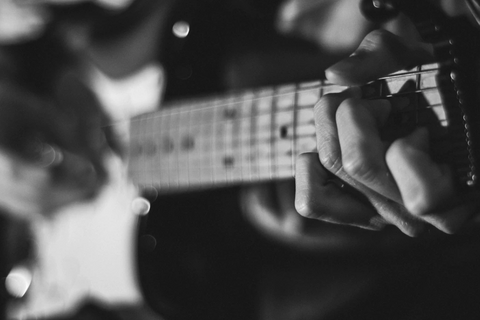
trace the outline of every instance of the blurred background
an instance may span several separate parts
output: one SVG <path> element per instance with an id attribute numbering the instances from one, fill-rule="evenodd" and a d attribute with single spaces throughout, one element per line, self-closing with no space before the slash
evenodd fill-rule
<path id="1" fill-rule="evenodd" d="M 447 300 L 454 306 L 470 306 L 469 301 L 441 294 L 462 285 L 476 283 L 478 276 L 471 272 L 478 264 L 477 256 L 468 255 L 478 244 L 470 238 L 453 239 L 445 249 L 443 238 L 435 244 L 406 238 L 392 228 L 378 234 L 301 218 L 293 208 L 293 180 L 164 196 L 149 193 L 136 187 L 129 178 L 123 150 L 128 139 L 128 119 L 139 114 L 160 109 L 175 100 L 280 84 L 323 79 L 323 70 L 338 60 L 351 54 L 368 32 L 381 26 L 399 35 L 419 38 L 415 30 L 402 15 L 381 25 L 368 22 L 361 13 L 359 0 L 84 0 L 0 0 L 0 85 L 7 87 L 12 83 L 32 93 L 42 101 L 66 101 L 80 110 L 64 112 L 62 103 L 55 111 L 68 116 L 46 118 L 45 123 L 60 130 L 51 134 L 54 142 L 68 150 L 101 157 L 96 168 L 106 176 L 87 196 L 67 193 L 69 187 L 77 191 L 91 186 L 72 173 L 74 183 L 67 183 L 50 171 L 42 172 L 53 194 L 44 189 L 35 196 L 47 203 L 60 195 L 65 199 L 44 212 L 39 210 L 18 214 L 7 199 L 0 220 L 0 276 L 4 279 L 1 293 L 2 313 L 8 319 L 340 319 L 355 314 L 355 319 L 408 317 L 414 315 L 430 316 L 430 306 L 436 305 L 434 314 L 453 315 L 438 305 Z M 55 136 L 68 136 L 69 127 L 53 125 L 72 114 L 89 119 L 92 114 L 101 119 L 102 128 L 112 132 L 99 140 L 109 140 L 98 149 L 89 146 L 98 140 L 87 138 L 85 147 L 72 148 L 78 144 Z M 35 177 L 23 169 L 21 160 L 10 160 L 12 146 L 0 148 L 4 176 L 19 169 L 27 187 Z M 81 94 L 77 86 L 67 87 L 65 100 L 58 97 L 64 76 L 73 73 L 91 94 Z M 151 200 L 151 212 L 144 217 L 133 204 L 140 195 Z M 429 307 L 425 310 L 414 307 L 420 298 Z M 402 301 L 401 305 L 381 304 L 385 300 Z M 79 130 L 81 137 L 90 135 L 87 130 Z M 63 183 L 58 191 L 53 185 L 58 181 Z M 420 282 L 422 290 L 410 292 Z M 446 274 L 463 275 L 458 278 L 448 278 Z M 442 288 L 435 293 L 438 284 L 441 278 Z M 432 269 L 437 263 L 445 268 Z M 466 285 L 465 290 L 479 290 Z"/>

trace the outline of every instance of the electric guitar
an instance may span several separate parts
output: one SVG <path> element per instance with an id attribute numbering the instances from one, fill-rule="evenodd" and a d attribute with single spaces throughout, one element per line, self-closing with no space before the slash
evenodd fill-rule
<path id="1" fill-rule="evenodd" d="M 219 59 L 225 47 L 237 48 L 235 42 L 242 38 L 243 16 L 222 5 L 223 11 L 213 10 L 217 1 L 186 1 L 171 16 L 171 28 L 179 21 L 188 22 L 192 33 L 184 38 L 173 37 L 167 47 L 171 50 L 164 58 L 168 75 L 167 102 L 162 111 L 142 115 L 132 120 L 129 171 L 134 182 L 143 188 L 152 201 L 152 213 L 139 219 L 137 234 L 137 276 L 146 299 L 152 308 L 170 319 L 244 319 L 254 312 L 260 268 L 263 262 L 275 259 L 279 248 L 267 242 L 244 221 L 238 205 L 237 185 L 293 178 L 296 156 L 302 152 L 316 150 L 311 108 L 322 95 L 345 89 L 319 80 L 269 86 L 251 90 L 241 90 L 208 98 L 177 100 L 184 92 L 194 95 L 223 90 L 219 83 L 211 84 L 206 79 L 215 78 L 221 74 Z M 382 18 L 400 10 L 409 15 L 426 41 L 432 42 L 436 49 L 436 63 L 397 73 L 363 86 L 365 97 L 369 99 L 408 96 L 411 105 L 391 118 L 391 129 L 408 130 L 418 125 L 426 125 L 434 134 L 435 156 L 449 163 L 454 170 L 460 188 L 472 196 L 478 195 L 477 169 L 478 165 L 478 98 L 475 90 L 478 86 L 474 65 L 478 47 L 477 33 L 462 22 L 453 22 L 421 1 L 400 1 L 384 2 L 384 14 L 373 9 L 373 15 Z M 59 288 L 51 278 L 37 284 L 56 298 L 55 310 L 61 309 L 65 301 L 76 302 L 86 290 L 101 297 L 103 292 L 132 301 L 140 301 L 135 282 L 128 279 L 121 293 L 115 286 L 98 289 L 99 285 L 79 289 L 69 296 L 63 293 L 76 284 L 90 285 L 82 278 L 72 252 L 54 251 L 65 255 L 61 258 L 74 267 L 68 273 L 57 272 L 57 278 L 65 278 L 65 288 Z M 102 264 L 106 274 L 113 268 L 122 277 L 128 277 L 133 271 L 129 268 L 131 224 L 135 217 L 110 212 L 108 218 L 96 214 L 97 219 L 125 221 L 125 228 L 115 230 L 114 246 L 125 248 L 123 252 L 112 250 L 101 258 L 110 260 L 110 264 Z M 73 210 L 59 222 L 61 232 L 55 234 L 48 225 L 39 226 L 42 238 L 55 244 L 64 243 L 72 220 L 76 231 L 98 229 L 99 241 L 89 233 L 92 248 L 102 241 L 105 222 L 95 224 L 93 217 L 82 216 Z M 246 20 L 251 32 L 273 32 L 270 20 L 253 15 Z M 93 250 L 85 247 L 85 239 L 80 237 L 77 254 L 91 256 Z M 48 255 L 53 246 L 45 246 L 43 261 L 46 268 L 56 267 Z M 131 194 L 127 192 L 116 207 L 128 206 Z M 98 262 L 90 260 L 92 273 L 99 276 Z M 235 31 L 233 36 L 220 27 L 228 26 Z M 119 255 L 124 266 L 114 265 Z M 40 298 L 37 308 L 46 310 Z M 77 246 L 75 242 L 66 248 Z"/>
<path id="2" fill-rule="evenodd" d="M 290 178 L 294 176 L 295 158 L 299 153 L 315 150 L 314 126 L 312 120 L 312 107 L 323 95 L 345 89 L 320 80 L 309 81 L 292 84 L 267 86 L 252 90 L 239 90 L 228 94 L 180 100 L 170 99 L 163 110 L 139 116 L 131 121 L 131 143 L 129 151 L 129 171 L 132 179 L 146 190 L 153 201 L 152 212 L 140 220 L 138 236 L 138 266 L 140 283 L 147 299 L 152 307 L 171 319 L 204 318 L 241 318 L 250 310 L 241 308 L 253 303 L 252 292 L 258 255 L 266 252 L 258 237 L 242 220 L 240 210 L 229 205 L 236 202 L 236 187 L 241 184 Z M 432 43 L 435 49 L 436 63 L 399 72 L 365 85 L 363 89 L 365 98 L 392 98 L 403 95 L 409 98 L 410 105 L 392 117 L 390 127 L 407 131 L 419 125 L 427 126 L 433 134 L 434 156 L 450 164 L 454 171 L 459 188 L 468 196 L 478 196 L 478 140 L 480 136 L 476 66 L 479 43 L 477 31 L 461 19 L 450 19 L 423 1 L 398 1 L 373 2 L 379 9 L 369 11 L 374 18 L 383 19 L 400 11 L 412 20 L 425 41 Z M 171 74 L 175 82 L 190 81 L 190 69 L 186 58 L 178 53 L 170 56 L 171 60 L 187 62 L 187 67 Z M 195 21 L 191 16 L 186 18 L 174 16 L 171 22 L 188 21 L 194 31 Z M 176 39 L 173 48 L 187 47 L 185 40 Z M 169 98 L 167 89 L 167 99 L 180 96 L 175 90 Z M 232 241 L 237 235 L 241 235 L 241 241 Z M 221 211 L 229 211 L 227 220 Z M 189 190 L 189 196 L 182 195 Z"/>

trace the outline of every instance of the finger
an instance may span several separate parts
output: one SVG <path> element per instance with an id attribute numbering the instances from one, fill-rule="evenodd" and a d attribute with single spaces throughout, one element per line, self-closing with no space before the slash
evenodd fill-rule
<path id="1" fill-rule="evenodd" d="M 391 110 L 390 103 L 386 100 L 378 100 L 368 101 L 357 99 L 347 99 L 339 106 L 336 117 L 337 121 L 339 141 L 341 147 L 341 151 L 343 168 L 348 175 L 369 188 L 390 199 L 401 204 L 401 197 L 395 182 L 390 175 L 385 159 L 385 147 L 383 141 L 381 140 L 378 128 L 383 126 Z"/>
<path id="2" fill-rule="evenodd" d="M 0 150 L 0 184 L 0 190 L 2 190 L 0 197 L 0 206 L 7 209 L 13 213 L 28 216 L 40 214 L 49 215 L 56 211 L 61 207 L 70 203 L 75 202 L 89 198 L 92 194 L 93 190 L 98 190 L 99 185 L 96 179 L 93 175 L 89 175 L 90 170 L 81 170 L 86 166 L 84 161 L 78 160 L 72 160 L 68 153 L 63 156 L 62 162 L 65 161 L 69 162 L 68 166 L 74 166 L 76 171 L 74 177 L 66 178 L 63 174 L 57 177 L 55 177 L 51 169 L 55 170 L 63 165 L 49 161 L 48 166 L 44 160 L 40 159 L 38 163 L 25 160 L 6 150 Z M 51 154 L 46 154 L 47 158 L 51 159 Z M 69 173 L 70 177 L 74 174 Z"/>
<path id="3" fill-rule="evenodd" d="M 432 60 L 432 55 L 430 45 L 414 42 L 408 42 L 404 39 L 384 30 L 375 30 L 366 36 L 356 51 L 349 57 L 339 62 L 326 70 L 326 78 L 333 83 L 350 86 L 361 85 L 378 78 L 402 69 L 409 69 L 417 65 L 426 63 Z"/>
<path id="4" fill-rule="evenodd" d="M 44 181 L 38 181 L 36 194 L 38 194 L 37 201 L 40 209 L 38 213 L 48 216 L 54 214 L 61 208 L 71 204 L 90 200 L 98 194 L 105 182 L 105 178 L 104 174 L 98 172 L 95 167 L 89 159 L 67 151 L 63 150 L 61 162 L 50 165 L 43 168 L 47 176 Z"/>
<path id="5" fill-rule="evenodd" d="M 394 142 L 387 151 L 386 160 L 392 174 L 396 180 L 406 208 L 414 215 L 428 222 L 446 233 L 453 233 L 458 230 L 465 221 L 472 215 L 475 208 L 472 204 L 457 205 L 461 201 L 457 198 L 454 186 L 452 171 L 446 166 L 436 164 L 429 155 L 428 131 L 424 128 L 419 128 L 411 134 Z"/>
<path id="6" fill-rule="evenodd" d="M 474 214 L 478 207 L 475 203 L 465 203 L 445 211 L 438 212 L 434 212 L 423 216 L 423 220 L 432 225 L 441 231 L 448 234 L 452 234 L 457 233 L 470 217 Z"/>
<path id="7" fill-rule="evenodd" d="M 343 167 L 336 174 L 366 196 L 381 216 L 388 222 L 397 226 L 401 231 L 410 236 L 415 236 L 423 232 L 424 223 L 409 213 L 402 204 L 402 198 L 395 181 L 390 174 L 385 158 L 385 146 L 380 137 L 378 130 L 386 121 L 390 112 L 390 104 L 387 100 L 366 101 L 352 98 L 344 101 L 339 107 L 337 113 L 338 137 L 341 150 L 341 160 Z"/>
<path id="8" fill-rule="evenodd" d="M 118 145 L 114 144 L 111 138 L 111 132 L 102 129 L 107 121 L 107 117 L 94 93 L 83 81 L 77 74 L 68 71 L 59 78 L 55 94 L 56 100 L 60 106 L 63 113 L 67 115 L 67 119 L 59 123 L 59 127 L 57 132 L 68 132 L 62 137 L 55 137 L 61 141 L 57 142 L 65 149 L 89 159 L 99 175 L 105 175 L 107 174 L 102 161 L 106 151 L 110 146 L 118 150 Z"/>
<path id="9" fill-rule="evenodd" d="M 37 214 L 41 209 L 40 203 L 41 199 L 39 195 L 40 185 L 43 189 L 49 177 L 46 168 L 35 166 L 12 153 L 5 150 L 0 150 L 0 174 L 2 178 L 0 181 L 0 190 L 2 190 L 0 197 L 0 206 L 13 213 L 25 215 L 32 214 Z"/>
<path id="10" fill-rule="evenodd" d="M 358 88 L 350 88 L 340 93 L 334 94 L 328 94 L 321 98 L 314 108 L 314 116 L 317 144 L 317 149 L 319 153 L 320 162 L 326 169 L 335 174 L 342 168 L 340 145 L 338 139 L 336 116 L 337 110 L 340 104 L 346 99 L 355 97 L 359 98 L 362 94 Z"/>
<path id="11" fill-rule="evenodd" d="M 340 186 L 330 182 L 330 176 L 327 171 L 321 166 L 317 153 L 304 153 L 297 158 L 295 178 L 295 207 L 298 213 L 305 217 L 335 223 L 357 226 L 362 228 L 378 230 L 384 227 L 385 223 L 378 215 L 373 208 L 361 202 L 343 190 Z"/>
<path id="12" fill-rule="evenodd" d="M 397 203 L 390 201 L 386 198 L 355 180 L 343 170 L 341 151 L 339 142 L 336 118 L 337 109 L 343 100 L 354 97 L 359 97 L 361 92 L 356 88 L 351 88 L 339 94 L 331 94 L 324 96 L 314 108 L 314 113 L 317 141 L 317 145 L 320 161 L 324 167 L 364 195 L 382 217 L 381 224 L 385 223 L 385 219 L 389 223 L 397 226 L 401 231 L 410 236 L 415 236 L 422 232 L 424 227 L 421 222 L 411 218 L 405 208 Z M 312 205 L 311 212 L 320 211 L 323 209 L 317 208 L 315 203 L 306 198 L 305 201 L 307 208 Z M 308 209 L 306 213 L 308 216 Z"/>

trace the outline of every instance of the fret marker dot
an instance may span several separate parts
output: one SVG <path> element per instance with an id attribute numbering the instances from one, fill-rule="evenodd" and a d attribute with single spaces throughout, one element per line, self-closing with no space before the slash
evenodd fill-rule
<path id="1" fill-rule="evenodd" d="M 132 155 L 141 155 L 143 153 L 144 149 L 142 144 L 140 143 L 132 143 Z"/>
<path id="2" fill-rule="evenodd" d="M 169 138 L 165 138 L 163 142 L 163 150 L 165 153 L 169 153 L 173 151 L 174 147 L 174 145 L 173 141 Z"/>
<path id="3" fill-rule="evenodd" d="M 228 108 L 230 109 L 225 109 L 224 112 L 224 117 L 227 119 L 234 119 L 236 117 L 236 113 L 237 113 L 235 109 L 232 109 Z"/>
<path id="4" fill-rule="evenodd" d="M 156 153 L 156 146 L 154 142 L 150 141 L 149 141 L 146 145 L 144 150 L 146 155 L 152 156 L 153 155 Z"/>
<path id="5" fill-rule="evenodd" d="M 225 168 L 229 168 L 233 167 L 234 163 L 234 158 L 231 156 L 227 156 L 223 158 L 223 163 Z"/>
<path id="6" fill-rule="evenodd" d="M 192 150 L 194 147 L 194 138 L 190 136 L 189 136 L 182 138 L 182 147 L 183 149 L 189 151 L 187 150 Z"/>
<path id="7" fill-rule="evenodd" d="M 284 139 L 285 138 L 287 137 L 288 132 L 288 128 L 285 124 L 284 126 L 280 127 L 280 137 Z"/>

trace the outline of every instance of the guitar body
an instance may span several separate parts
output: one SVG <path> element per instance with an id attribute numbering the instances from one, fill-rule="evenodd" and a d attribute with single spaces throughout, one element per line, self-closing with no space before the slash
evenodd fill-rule
<path id="1" fill-rule="evenodd" d="M 137 264 L 140 284 L 147 301 L 152 308 L 167 319 L 252 319 L 257 314 L 263 277 L 271 265 L 292 264 L 291 259 L 310 260 L 266 239 L 244 219 L 240 205 L 239 195 L 240 187 L 229 187 L 220 189 L 199 191 L 172 195 L 158 195 L 155 191 L 145 190 L 145 194 L 152 202 L 151 212 L 139 221 L 137 244 Z M 190 32 L 186 38 L 175 37 L 167 26 L 163 46 L 169 50 L 164 52 L 161 59 L 167 73 L 166 101 L 195 96 L 204 96 L 226 90 L 321 78 L 323 69 L 340 57 L 327 56 L 318 64 L 317 51 L 310 44 L 280 36 L 274 29 L 274 15 L 276 3 L 263 6 L 252 1 L 181 1 L 172 10 L 168 27 L 181 20 L 190 24 Z M 399 294 L 408 294 L 408 288 L 400 287 Z M 262 66 L 268 75 L 259 72 L 257 65 Z M 419 244 L 413 240 L 407 239 L 410 245 Z M 365 318 L 376 313 L 365 313 Z M 400 280 L 392 282 L 401 286 Z M 356 303 L 353 310 L 360 310 Z M 470 99 L 478 99 L 470 94 Z M 425 275 L 417 275 L 419 280 Z M 384 298 L 377 294 L 374 298 Z"/>

